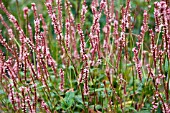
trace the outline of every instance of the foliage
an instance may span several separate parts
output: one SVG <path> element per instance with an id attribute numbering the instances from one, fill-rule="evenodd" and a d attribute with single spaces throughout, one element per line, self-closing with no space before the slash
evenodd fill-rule
<path id="1" fill-rule="evenodd" d="M 170 81 L 170 15 L 170 6 L 168 0 L 164 1 L 136 0 L 120 0 L 118 1 L 110 0 L 48 0 L 44 1 L 28 0 L 0 0 L 0 78 L 0 112 L 29 112 L 33 113 L 38 112 L 44 112 L 51 113 L 62 112 L 102 113 L 132 113 L 147 113 L 151 112 L 156 113 L 162 112 L 166 113 L 170 113 Z"/>

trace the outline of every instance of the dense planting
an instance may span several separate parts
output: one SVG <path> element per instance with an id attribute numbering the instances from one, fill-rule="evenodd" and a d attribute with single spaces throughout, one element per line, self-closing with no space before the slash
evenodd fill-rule
<path id="1" fill-rule="evenodd" d="M 144 7 L 140 9 L 133 1 L 128 0 L 121 6 L 117 6 L 117 1 L 111 0 L 73 0 L 47 0 L 42 3 L 32 3 L 27 6 L 22 4 L 24 7 L 22 11 L 18 0 L 16 0 L 16 4 L 17 14 L 4 5 L 7 2 L 0 0 L 0 55 L 0 112 L 22 112 L 26 113 L 45 112 L 49 113 L 62 112 L 71 113 L 75 112 L 90 113 L 133 113 L 137 112 L 146 113 L 170 113 L 170 23 L 170 9 L 168 1 L 157 1 L 153 2 L 149 0 L 143 1 Z"/>

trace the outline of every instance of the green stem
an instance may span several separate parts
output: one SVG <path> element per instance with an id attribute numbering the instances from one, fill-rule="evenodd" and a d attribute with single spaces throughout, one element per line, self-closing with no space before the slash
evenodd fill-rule
<path id="1" fill-rule="evenodd" d="M 62 41 L 64 48 L 64 49 L 66 52 L 67 57 L 68 57 L 72 64 L 74 68 L 76 74 L 78 77 L 78 72 L 76 67 L 73 61 L 72 60 L 70 55 L 69 55 L 65 45 L 64 40 L 62 40 Z"/>
<path id="2" fill-rule="evenodd" d="M 144 75 L 145 78 L 146 76 L 145 71 L 144 71 L 143 58 L 144 57 L 143 54 L 143 46 L 144 42 L 143 41 L 141 47 L 142 45 L 141 55 L 141 59 L 142 71 Z"/>
<path id="3" fill-rule="evenodd" d="M 73 87 L 71 78 L 71 68 L 70 70 L 70 75 L 69 73 L 70 76 L 68 76 L 70 82 L 71 90 Z"/>
<path id="4" fill-rule="evenodd" d="M 20 49 L 20 44 L 19 43 L 14 36 L 14 40 Z"/>
<path id="5" fill-rule="evenodd" d="M 36 56 L 35 51 L 33 51 L 33 55 L 34 67 L 36 70 Z"/>
<path id="6" fill-rule="evenodd" d="M 21 20 L 21 15 L 19 7 L 19 3 L 18 0 L 16 0 L 16 4 L 18 15 L 19 23 L 22 28 L 22 24 L 21 22 L 22 18 Z"/>

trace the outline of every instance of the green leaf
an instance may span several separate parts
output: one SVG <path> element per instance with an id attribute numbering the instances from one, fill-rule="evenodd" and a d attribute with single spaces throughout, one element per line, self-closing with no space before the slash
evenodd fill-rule
<path id="1" fill-rule="evenodd" d="M 126 67 L 131 67 L 136 64 L 134 63 L 130 63 L 126 65 L 128 66 Z"/>
<path id="2" fill-rule="evenodd" d="M 126 107 L 125 110 L 127 112 L 132 111 L 137 112 L 137 110 L 133 107 Z"/>
<path id="3" fill-rule="evenodd" d="M 106 89 L 104 88 L 99 88 L 94 90 L 97 92 L 104 91 Z"/>
<path id="4" fill-rule="evenodd" d="M 97 110 L 102 109 L 102 106 L 100 105 L 96 105 L 95 107 Z"/>
<path id="5" fill-rule="evenodd" d="M 148 110 L 142 110 L 138 112 L 135 113 L 150 113 L 150 111 Z"/>
<path id="6" fill-rule="evenodd" d="M 74 71 L 74 67 L 72 66 L 73 65 L 69 66 L 70 71 L 72 68 Z"/>
<path id="7" fill-rule="evenodd" d="M 157 109 L 157 112 L 155 113 L 162 113 L 162 109 L 160 103 Z"/>
<path id="8" fill-rule="evenodd" d="M 81 104 L 76 104 L 76 106 L 77 108 L 84 109 L 84 106 Z"/>
<path id="9" fill-rule="evenodd" d="M 64 101 L 64 99 L 61 103 L 61 108 L 65 110 L 69 109 L 68 108 Z"/>
<path id="10" fill-rule="evenodd" d="M 75 101 L 79 103 L 83 104 L 82 98 L 81 95 L 79 95 L 75 97 Z"/>
<path id="11" fill-rule="evenodd" d="M 2 90 L 0 90 L 0 95 L 2 95 L 6 93 Z"/>
<path id="12" fill-rule="evenodd" d="M 61 108 L 61 106 L 58 106 L 54 108 L 57 110 L 60 110 Z"/>
<path id="13" fill-rule="evenodd" d="M 42 86 L 37 87 L 37 89 L 42 89 L 46 87 L 45 85 L 40 85 Z"/>
<path id="14" fill-rule="evenodd" d="M 67 110 L 68 109 L 74 104 L 75 92 L 70 92 L 72 91 L 68 92 L 67 91 L 65 98 L 62 100 L 61 105 L 63 109 Z"/>
<path id="15" fill-rule="evenodd" d="M 71 92 L 67 92 L 66 95 L 65 99 L 74 99 L 75 95 L 75 92 L 69 91 Z"/>
<path id="16" fill-rule="evenodd" d="M 168 60 L 167 56 L 166 56 L 164 68 L 165 69 L 165 73 L 168 73 L 169 63 L 168 65 Z"/>

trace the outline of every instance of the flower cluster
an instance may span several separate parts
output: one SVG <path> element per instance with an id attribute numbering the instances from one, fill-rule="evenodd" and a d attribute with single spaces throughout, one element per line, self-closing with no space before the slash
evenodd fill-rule
<path id="1" fill-rule="evenodd" d="M 151 112 L 156 112 L 158 109 L 165 113 L 169 113 L 170 106 L 169 105 L 169 92 L 170 84 L 169 80 L 170 38 L 170 9 L 167 1 L 163 0 L 159 2 L 154 2 L 153 7 L 150 0 L 145 0 L 147 8 L 135 7 L 131 7 L 134 1 L 129 0 L 122 6 L 115 6 L 115 0 L 92 0 L 89 9 L 89 1 L 85 0 L 81 1 L 59 0 L 46 0 L 45 5 L 47 9 L 46 13 L 39 14 L 39 5 L 32 3 L 31 6 L 24 6 L 22 13 L 18 12 L 18 18 L 11 14 L 0 0 L 0 8 L 4 14 L 0 16 L 0 23 L 2 26 L 0 32 L 0 58 L 0 84 L 3 91 L 0 91 L 8 101 L 11 111 L 28 113 L 45 112 L 49 113 L 54 112 L 104 112 L 133 112 L 132 110 L 140 111 L 150 106 Z M 152 12 L 154 15 L 155 23 L 150 21 Z M 7 105 L 0 103 L 2 109 Z M 144 17 L 140 20 L 135 20 L 139 17 Z M 45 21 L 48 17 L 52 20 Z M 154 8 L 154 13 L 150 9 Z M 5 15 L 9 19 L 5 20 Z M 12 25 L 8 25 L 8 20 Z M 19 12 L 18 2 L 16 1 Z M 138 30 L 138 25 L 141 25 Z M 90 18 L 85 17 L 88 15 Z M 143 13 L 141 15 L 139 11 Z M 131 105 L 130 107 L 126 105 Z"/>
<path id="2" fill-rule="evenodd" d="M 59 71 L 60 75 L 60 77 L 61 79 L 59 88 L 63 93 L 64 89 L 64 73 L 63 69 L 60 69 L 60 73 Z"/>
<path id="3" fill-rule="evenodd" d="M 141 62 L 138 57 L 139 53 L 139 50 L 135 48 L 134 47 L 132 51 L 134 52 L 134 59 L 136 70 L 138 74 L 140 80 L 142 81 L 142 75 L 141 66 Z"/>

